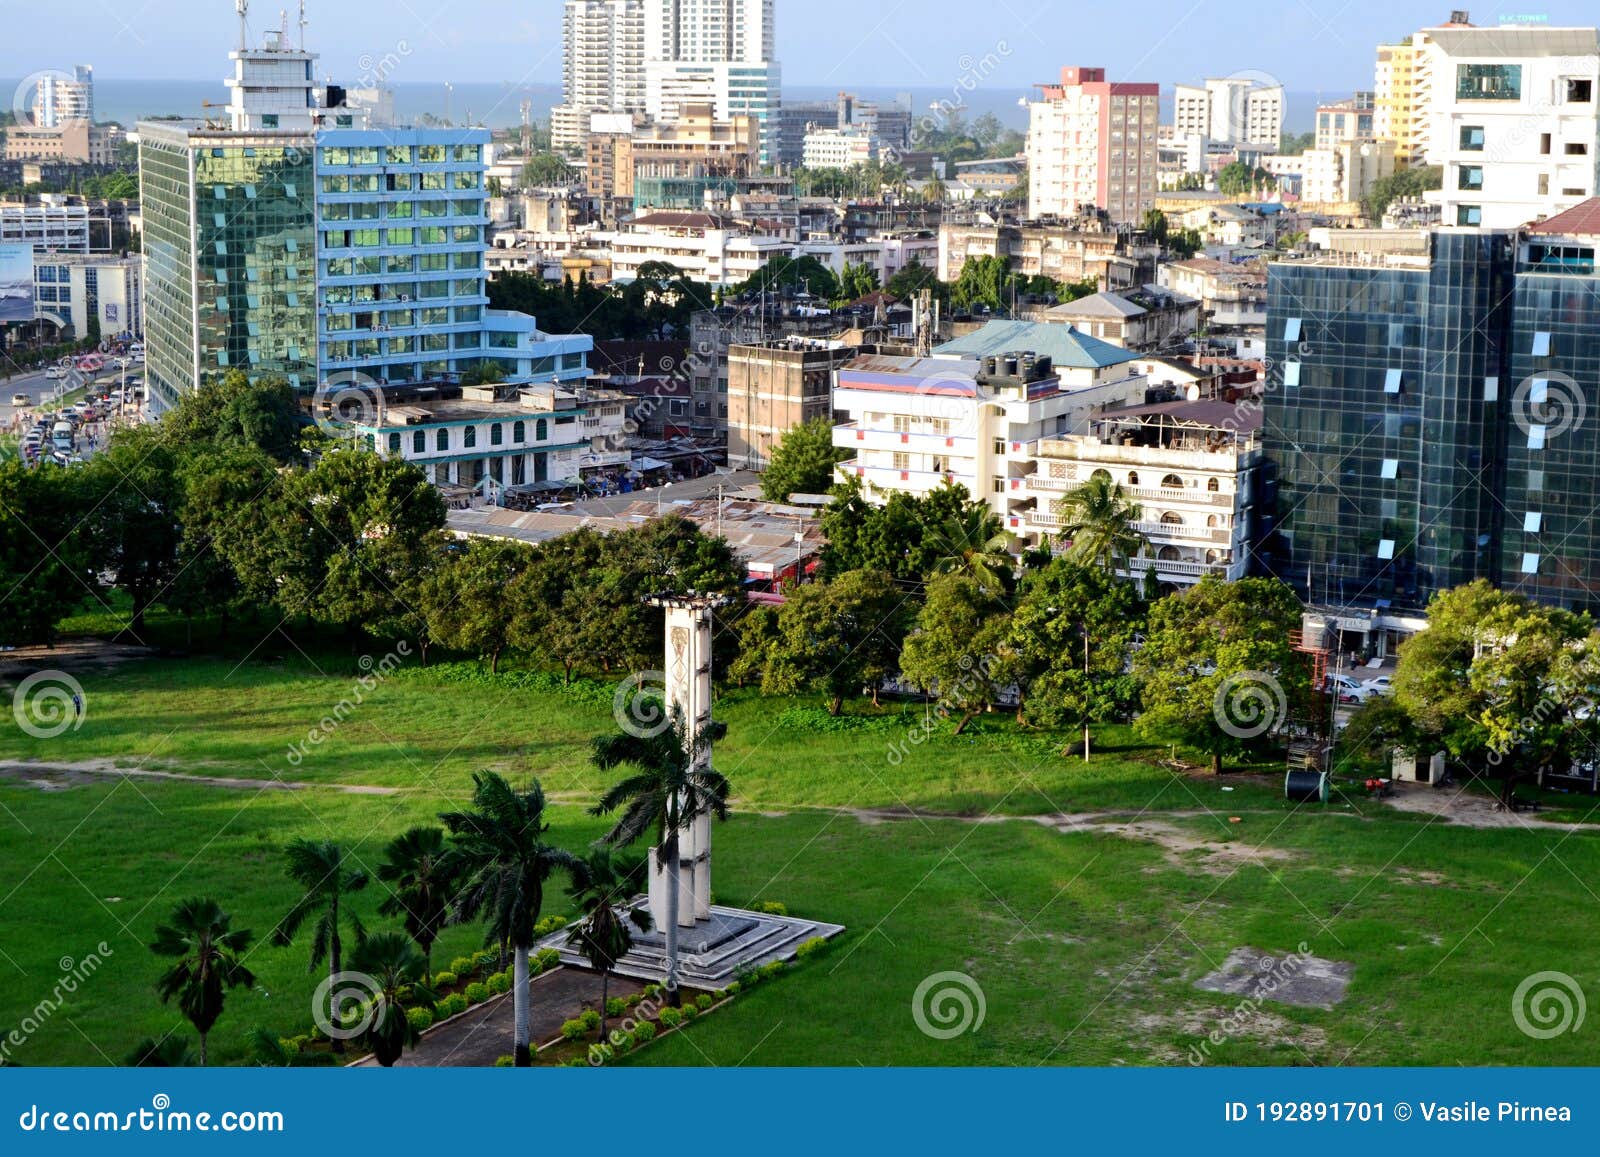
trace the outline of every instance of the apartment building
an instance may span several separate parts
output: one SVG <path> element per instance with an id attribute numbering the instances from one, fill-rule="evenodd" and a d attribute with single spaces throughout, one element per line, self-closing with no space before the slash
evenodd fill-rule
<path id="1" fill-rule="evenodd" d="M 563 15 L 563 101 L 551 111 L 552 148 L 571 156 L 583 156 L 594 113 L 626 114 L 643 112 L 646 107 L 644 77 L 645 0 L 566 0 Z"/>
<path id="2" fill-rule="evenodd" d="M 124 333 L 143 334 L 143 294 L 142 263 L 139 258 L 105 254 L 48 252 L 34 254 L 34 300 L 36 317 L 47 319 L 81 340 L 96 330 L 105 338 Z"/>
<path id="3" fill-rule="evenodd" d="M 1159 128 L 1159 89 L 1158 85 L 1107 81 L 1103 68 L 1065 67 L 1058 83 L 1040 85 L 1040 98 L 1031 104 L 1028 155 L 1030 218 L 1078 216 L 1092 207 L 1106 211 L 1114 224 L 1135 224 L 1154 203 L 1157 184 L 1157 144 Z"/>
<path id="4" fill-rule="evenodd" d="M 746 223 L 718 213 L 666 210 L 646 213 L 623 223 L 612 239 L 612 277 L 620 281 L 636 280 L 640 266 L 656 261 L 673 264 L 692 280 L 711 285 L 733 286 L 746 280 L 774 258 L 799 256 L 799 246 L 792 231 L 770 231 L 760 223 Z"/>
<path id="5" fill-rule="evenodd" d="M 1396 162 L 1405 167 L 1422 156 L 1416 137 L 1419 112 L 1417 105 L 1415 72 L 1417 56 L 1417 48 L 1409 41 L 1378 46 L 1376 56 L 1373 119 L 1373 136 L 1394 142 Z"/>
<path id="6" fill-rule="evenodd" d="M 781 97 L 781 71 L 775 52 L 775 0 L 645 0 L 645 105 L 648 115 L 657 122 L 676 122 L 688 106 L 710 104 L 721 121 L 748 115 L 756 124 L 760 165 L 778 163 Z"/>
<path id="7" fill-rule="evenodd" d="M 828 128 L 814 127 L 803 137 L 802 162 L 807 169 L 845 169 L 879 160 L 880 142 L 874 134 L 863 128 Z"/>
<path id="8" fill-rule="evenodd" d="M 1207 79 L 1200 85 L 1176 85 L 1174 93 L 1173 134 L 1175 138 L 1197 138 L 1229 145 L 1247 145 L 1275 151 L 1281 139 L 1285 105 L 1283 87 L 1248 76 L 1242 75 Z"/>
<path id="9" fill-rule="evenodd" d="M 1260 262 L 1237 264 L 1202 257 L 1162 264 L 1157 278 L 1162 286 L 1189 297 L 1199 299 L 1203 324 L 1209 333 L 1238 334 L 1260 333 L 1267 320 L 1267 273 Z"/>
<path id="10" fill-rule="evenodd" d="M 750 345 L 734 344 L 728 351 L 727 425 L 728 465 L 764 471 L 785 432 L 811 421 L 831 417 L 831 400 L 834 371 L 857 355 L 858 350 L 838 340 L 791 337 Z"/>
<path id="11" fill-rule="evenodd" d="M 704 209 L 708 197 L 723 202 L 739 188 L 739 181 L 754 172 L 759 164 L 760 122 L 746 113 L 723 119 L 710 104 L 684 105 L 673 122 L 641 125 L 615 154 L 617 196 L 631 197 L 635 209 Z"/>
<path id="12" fill-rule="evenodd" d="M 1091 215 L 1062 220 L 1009 223 L 943 223 L 939 230 L 938 278 L 949 283 L 958 279 L 967 261 L 980 256 L 999 257 L 1009 262 L 1012 269 L 1024 277 L 1045 276 L 1063 283 L 1094 280 L 1102 290 L 1121 291 L 1154 280 L 1159 249 L 1146 238 L 1113 226 L 1103 215 Z"/>
<path id="13" fill-rule="evenodd" d="M 86 253 L 105 246 L 92 246 L 94 220 L 89 205 L 71 204 L 63 194 L 45 194 L 20 200 L 0 201 L 0 243 L 27 243 L 39 250 Z"/>

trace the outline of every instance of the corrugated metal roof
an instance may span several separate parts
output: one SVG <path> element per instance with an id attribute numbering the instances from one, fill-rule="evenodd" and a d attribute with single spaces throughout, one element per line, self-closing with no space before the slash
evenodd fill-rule
<path id="1" fill-rule="evenodd" d="M 1083 369 L 1095 369 L 1134 361 L 1137 354 L 1080 332 L 1075 327 L 1045 322 L 1009 321 L 990 321 L 973 333 L 937 348 L 936 354 L 978 358 L 1024 351 L 1050 357 L 1055 366 Z"/>

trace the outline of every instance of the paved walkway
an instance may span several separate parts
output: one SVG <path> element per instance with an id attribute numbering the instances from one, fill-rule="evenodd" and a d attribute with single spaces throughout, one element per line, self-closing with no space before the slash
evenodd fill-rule
<path id="1" fill-rule="evenodd" d="M 514 1003 L 509 992 L 427 1032 L 415 1048 L 406 1051 L 396 1067 L 491 1067 L 498 1058 L 513 1052 Z M 557 1039 L 563 1022 L 576 1017 L 587 1006 L 598 1006 L 602 984 L 599 974 L 567 966 L 540 975 L 531 982 L 530 1035 L 535 1047 Z M 626 977 L 612 976 L 608 989 L 610 997 L 622 997 L 642 990 L 644 984 Z M 360 1064 L 369 1067 L 377 1063 L 369 1058 Z"/>

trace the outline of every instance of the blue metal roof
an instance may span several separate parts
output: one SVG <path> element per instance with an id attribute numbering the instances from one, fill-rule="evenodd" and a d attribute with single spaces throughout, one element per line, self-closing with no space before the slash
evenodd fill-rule
<path id="1" fill-rule="evenodd" d="M 983 357 L 1024 351 L 1050 357 L 1056 366 L 1083 369 L 1096 369 L 1134 361 L 1137 354 L 1078 331 L 1075 327 L 1056 323 L 999 320 L 989 322 L 973 333 L 937 348 L 935 354 Z"/>

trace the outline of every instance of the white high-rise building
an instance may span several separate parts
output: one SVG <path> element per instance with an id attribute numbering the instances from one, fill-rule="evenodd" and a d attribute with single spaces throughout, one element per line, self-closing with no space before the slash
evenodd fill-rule
<path id="1" fill-rule="evenodd" d="M 760 124 L 760 162 L 765 165 L 777 163 L 782 76 L 775 49 L 774 0 L 645 0 L 645 105 L 648 115 L 657 121 L 673 122 L 686 104 L 711 104 L 718 119 L 727 120 L 739 115 L 751 116 Z"/>
<path id="2" fill-rule="evenodd" d="M 1595 28 L 1511 27 L 1487 28 L 1454 27 L 1429 30 L 1425 53 L 1432 78 L 1422 116 L 1427 120 L 1428 161 L 1443 166 L 1442 188 L 1426 196 L 1441 206 L 1443 224 L 1507 229 L 1561 213 L 1600 191 L 1600 102 L 1600 33 Z"/>
<path id="3" fill-rule="evenodd" d="M 1281 85 L 1263 84 L 1248 75 L 1207 79 L 1202 86 L 1180 85 L 1175 87 L 1174 110 L 1174 130 L 1177 137 L 1198 136 L 1224 144 L 1254 146 L 1276 150 L 1281 138 L 1284 110 L 1284 93 Z"/>
<path id="4" fill-rule="evenodd" d="M 552 110 L 552 146 L 558 151 L 573 154 L 582 153 L 593 113 L 631 113 L 645 110 L 644 60 L 646 0 L 567 0 L 564 15 L 564 51 L 563 104 Z"/>
<path id="5" fill-rule="evenodd" d="M 1158 168 L 1159 88 L 1155 84 L 1107 82 L 1104 68 L 1063 67 L 1060 83 L 1039 86 L 1041 99 L 1031 104 L 1030 129 L 1027 143 L 1030 217 L 1075 217 L 1092 205 L 1106 211 L 1115 223 L 1137 223 L 1145 212 L 1154 206 Z"/>
<path id="6" fill-rule="evenodd" d="M 33 115 L 34 127 L 56 129 L 82 123 L 92 124 L 94 117 L 93 84 L 93 71 L 91 66 L 77 65 L 70 79 L 63 73 L 48 72 L 40 76 L 34 94 Z"/>

